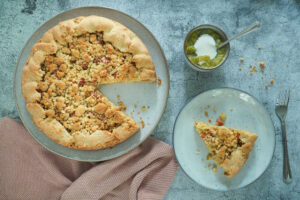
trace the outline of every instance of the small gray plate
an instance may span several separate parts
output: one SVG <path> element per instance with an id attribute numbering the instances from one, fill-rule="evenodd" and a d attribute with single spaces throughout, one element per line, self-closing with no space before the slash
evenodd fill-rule
<path id="1" fill-rule="evenodd" d="M 174 148 L 176 157 L 180 165 L 186 174 L 197 183 L 207 188 L 221 191 L 225 191 L 244 187 L 253 182 L 262 175 L 267 168 L 273 156 L 275 145 L 275 136 L 274 127 L 270 117 L 266 110 L 255 98 L 244 92 L 235 89 L 227 88 L 223 88 L 205 91 L 196 96 L 182 109 L 177 118 L 174 126 L 173 139 Z M 230 179 L 223 175 L 223 171 L 219 166 L 215 175 L 212 170 L 208 168 L 208 164 L 216 164 L 212 161 L 207 161 L 208 149 L 195 130 L 193 125 L 196 120 L 208 123 L 210 118 L 214 124 L 220 112 L 224 112 L 228 115 L 224 126 L 246 130 L 258 134 L 255 145 L 247 161 L 244 166 L 237 175 Z M 206 111 L 209 113 L 207 118 L 204 113 Z M 212 111 L 215 106 L 216 112 Z"/>
<path id="2" fill-rule="evenodd" d="M 15 100 L 20 117 L 28 131 L 39 143 L 52 152 L 67 158 L 82 161 L 102 161 L 114 158 L 120 156 L 136 147 L 146 139 L 154 130 L 158 124 L 164 112 L 167 102 L 169 87 L 169 74 L 167 62 L 163 51 L 158 42 L 148 29 L 134 18 L 126 14 L 116 10 L 100 7 L 83 7 L 66 11 L 54 17 L 46 22 L 36 30 L 26 43 L 22 50 L 17 63 L 17 67 L 15 72 L 14 85 Z M 112 19 L 121 23 L 133 31 L 144 43 L 147 47 L 152 57 L 156 69 L 157 75 L 162 81 L 161 85 L 150 83 L 138 83 L 116 84 L 102 86 L 100 89 L 113 103 L 117 104 L 118 100 L 116 95 L 120 95 L 123 102 L 127 108 L 126 113 L 134 118 L 138 123 L 142 118 L 146 126 L 133 136 L 124 142 L 110 149 L 91 151 L 78 150 L 67 148 L 56 143 L 50 139 L 37 128 L 33 123 L 31 117 L 26 108 L 21 89 L 21 84 L 22 70 L 27 60 L 33 45 L 42 37 L 45 32 L 62 21 L 80 16 L 88 16 L 90 15 L 97 15 Z M 146 106 L 146 111 L 141 111 L 141 106 Z M 129 114 L 134 110 L 133 115 Z M 133 107 L 137 104 L 137 108 Z M 147 106 L 151 107 L 148 110 Z"/>

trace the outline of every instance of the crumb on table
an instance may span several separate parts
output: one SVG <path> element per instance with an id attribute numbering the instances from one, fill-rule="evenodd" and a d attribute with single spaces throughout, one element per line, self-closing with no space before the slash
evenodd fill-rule
<path id="1" fill-rule="evenodd" d="M 240 59 L 241 62 L 244 62 L 244 58 L 242 56 Z"/>
<path id="2" fill-rule="evenodd" d="M 208 120 L 210 124 L 212 121 L 210 118 L 209 120 Z"/>
<path id="3" fill-rule="evenodd" d="M 271 79 L 270 82 L 272 85 L 274 83 L 274 79 Z"/>
<path id="4" fill-rule="evenodd" d="M 258 49 L 260 50 L 262 48 L 259 44 Z"/>
<path id="5" fill-rule="evenodd" d="M 235 109 L 232 107 L 231 106 L 230 111 L 233 111 Z"/>
<path id="6" fill-rule="evenodd" d="M 266 90 L 269 86 L 268 84 L 265 84 L 265 85 Z"/>
<path id="7" fill-rule="evenodd" d="M 134 104 L 134 108 L 137 108 L 137 106 L 138 105 Z"/>
<path id="8" fill-rule="evenodd" d="M 120 99 L 120 95 L 118 93 L 117 98 Z"/>
<path id="9" fill-rule="evenodd" d="M 259 61 L 259 65 L 262 67 L 266 66 L 265 65 L 265 63 L 261 61 L 260 63 Z"/>
<path id="10" fill-rule="evenodd" d="M 146 109 L 145 105 L 144 107 L 143 105 L 141 108 L 142 111 L 145 111 Z"/>
<path id="11" fill-rule="evenodd" d="M 196 153 L 196 154 L 200 154 L 200 152 L 197 148 Z"/>
<path id="12" fill-rule="evenodd" d="M 253 65 L 250 70 L 250 72 L 255 72 L 253 71 L 257 72 L 258 71 L 256 65 Z"/>
<path id="13" fill-rule="evenodd" d="M 150 109 L 150 106 L 147 106 L 148 109 Z"/>

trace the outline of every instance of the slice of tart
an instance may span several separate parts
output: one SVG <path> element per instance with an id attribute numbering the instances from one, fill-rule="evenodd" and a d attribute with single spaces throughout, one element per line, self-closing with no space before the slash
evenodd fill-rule
<path id="1" fill-rule="evenodd" d="M 201 122 L 195 121 L 194 126 L 200 136 L 208 148 L 210 153 L 210 157 L 224 170 L 224 175 L 230 178 L 236 175 L 243 166 L 247 160 L 256 140 L 258 136 L 257 135 L 247 131 L 224 127 L 226 126 L 216 126 Z"/>

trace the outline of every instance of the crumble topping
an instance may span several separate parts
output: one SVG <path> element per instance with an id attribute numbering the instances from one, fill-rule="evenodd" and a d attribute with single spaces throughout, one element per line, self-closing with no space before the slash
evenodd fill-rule
<path id="1" fill-rule="evenodd" d="M 213 159 L 218 163 L 223 163 L 225 159 L 230 159 L 231 153 L 237 149 L 238 148 L 244 145 L 245 143 L 240 137 L 240 135 L 238 131 L 234 129 L 230 129 L 231 131 L 229 132 L 224 129 L 217 129 L 217 127 L 211 126 L 213 127 L 201 126 L 201 133 L 199 133 L 200 137 L 204 140 L 210 150 L 211 153 L 207 155 L 207 160 L 209 160 Z"/>
<path id="2" fill-rule="evenodd" d="M 66 44 L 60 44 L 56 53 L 46 57 L 44 61 L 41 65 L 41 69 L 44 73 L 42 80 L 38 83 L 38 87 L 37 91 L 41 93 L 41 99 L 39 103 L 46 111 L 46 117 L 58 120 L 65 128 L 72 135 L 79 131 L 87 134 L 91 134 L 97 130 L 104 130 L 111 131 L 121 125 L 124 121 L 125 115 L 119 112 L 122 108 L 115 106 L 107 100 L 97 88 L 101 84 L 114 81 L 119 82 L 126 78 L 135 79 L 138 75 L 138 71 L 132 59 L 132 54 L 120 51 L 108 42 L 103 42 L 103 32 L 97 32 L 92 34 L 88 33 L 78 36 L 66 36 Z"/>

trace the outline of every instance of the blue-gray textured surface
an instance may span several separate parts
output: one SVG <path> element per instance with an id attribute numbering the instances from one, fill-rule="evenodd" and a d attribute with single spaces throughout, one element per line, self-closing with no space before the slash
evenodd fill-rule
<path id="1" fill-rule="evenodd" d="M 172 1 L 123 1 L 119 0 L 111 1 L 92 0 L 88 1 L 40 1 L 30 0 L 18 1 L 0 0 L 0 51 L 1 55 L 0 62 L 1 71 L 0 76 L 1 85 L 0 90 L 0 118 L 5 116 L 18 119 L 18 115 L 13 98 L 13 75 L 18 55 L 25 42 L 36 29 L 40 25 L 51 17 L 67 9 L 83 6 L 101 6 L 113 8 L 127 13 L 136 18 L 152 31 L 164 49 L 170 67 L 170 94 L 166 111 L 158 127 L 152 135 L 170 144 L 172 143 L 172 129 L 177 114 L 186 101 L 200 92 L 207 89 L 227 86 L 241 89 L 252 94 L 260 100 L 271 115 L 276 131 L 276 149 L 271 164 L 262 177 L 252 184 L 243 189 L 227 192 L 214 192 L 197 185 L 192 181 L 179 169 L 173 183 L 164 199 L 282 199 L 300 199 L 300 176 L 298 168 L 300 157 L 299 115 L 300 97 L 300 61 L 299 57 L 300 35 L 300 0 L 285 1 L 265 0 L 211 1 L 180 0 Z M 228 60 L 223 67 L 211 73 L 198 73 L 185 66 L 182 51 L 183 40 L 186 33 L 194 26 L 205 23 L 215 24 L 220 27 L 230 36 L 256 20 L 260 21 L 262 26 L 259 30 L 231 43 L 231 53 Z M 286 186 L 282 180 L 282 142 L 279 122 L 274 112 L 274 101 L 278 91 L 284 88 L 290 88 L 292 93 L 287 120 L 287 126 L 289 151 L 294 180 L 292 184 Z M 263 78 L 260 72 L 256 72 L 250 77 L 249 72 L 249 65 L 258 63 L 263 60 L 266 64 L 265 76 Z M 264 85 L 274 78 L 275 83 L 266 90 Z M 240 56 L 245 58 L 244 65 L 239 62 Z M 258 51 L 259 44 L 263 48 Z M 239 66 L 244 67 L 240 72 Z"/>

